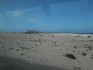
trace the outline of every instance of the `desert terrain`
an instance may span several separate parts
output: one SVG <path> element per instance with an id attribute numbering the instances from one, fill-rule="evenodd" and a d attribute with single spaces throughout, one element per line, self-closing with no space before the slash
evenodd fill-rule
<path id="1" fill-rule="evenodd" d="M 35 34 L 15 33 L 9 33 L 1 32 L 0 35 L 0 66 L 1 70 L 93 70 L 93 35 L 91 34 L 76 34 L 60 33 L 44 34 L 45 33 Z M 10 69 L 9 68 L 7 65 L 9 65 L 10 62 Z M 11 69 L 11 66 L 13 63 L 14 65 Z M 16 68 L 20 67 L 19 68 L 19 69 Z M 18 65 L 20 66 L 17 66 Z"/>

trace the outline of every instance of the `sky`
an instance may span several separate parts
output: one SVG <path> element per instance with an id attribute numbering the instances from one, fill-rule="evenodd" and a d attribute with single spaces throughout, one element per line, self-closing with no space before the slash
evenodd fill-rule
<path id="1" fill-rule="evenodd" d="M 93 33 L 93 0 L 0 0 L 0 31 L 9 32 L 24 32 L 28 30 L 34 30 L 46 32 L 69 32 L 74 33 L 72 32 L 77 33 Z"/>

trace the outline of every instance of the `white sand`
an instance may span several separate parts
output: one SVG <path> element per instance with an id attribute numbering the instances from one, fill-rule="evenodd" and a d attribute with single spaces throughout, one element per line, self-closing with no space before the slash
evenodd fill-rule
<path id="1" fill-rule="evenodd" d="M 54 66 L 60 68 L 65 68 L 71 70 L 93 70 L 93 35 L 86 34 L 82 35 L 84 34 L 30 34 L 14 33 L 0 33 L 0 55 L 7 56 L 13 58 L 21 59 L 31 63 L 36 63 L 46 65 Z M 71 54 L 75 56 L 76 58 L 77 59 L 73 59 L 65 56 L 67 54 Z"/>

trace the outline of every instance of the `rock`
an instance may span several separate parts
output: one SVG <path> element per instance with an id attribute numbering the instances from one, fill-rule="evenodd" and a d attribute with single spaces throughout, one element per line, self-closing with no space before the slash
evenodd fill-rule
<path id="1" fill-rule="evenodd" d="M 74 60 L 76 60 L 76 57 L 72 54 L 65 54 L 64 56 Z"/>

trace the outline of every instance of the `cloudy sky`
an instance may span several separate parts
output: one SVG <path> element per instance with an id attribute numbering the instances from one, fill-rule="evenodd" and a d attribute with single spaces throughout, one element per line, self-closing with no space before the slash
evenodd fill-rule
<path id="1" fill-rule="evenodd" d="M 7 31 L 11 32 L 12 30 L 12 32 L 16 31 L 17 32 L 21 32 L 29 30 L 35 30 L 51 32 L 78 32 L 89 33 L 93 33 L 93 0 L 0 0 L 0 30 L 3 31 Z"/>

